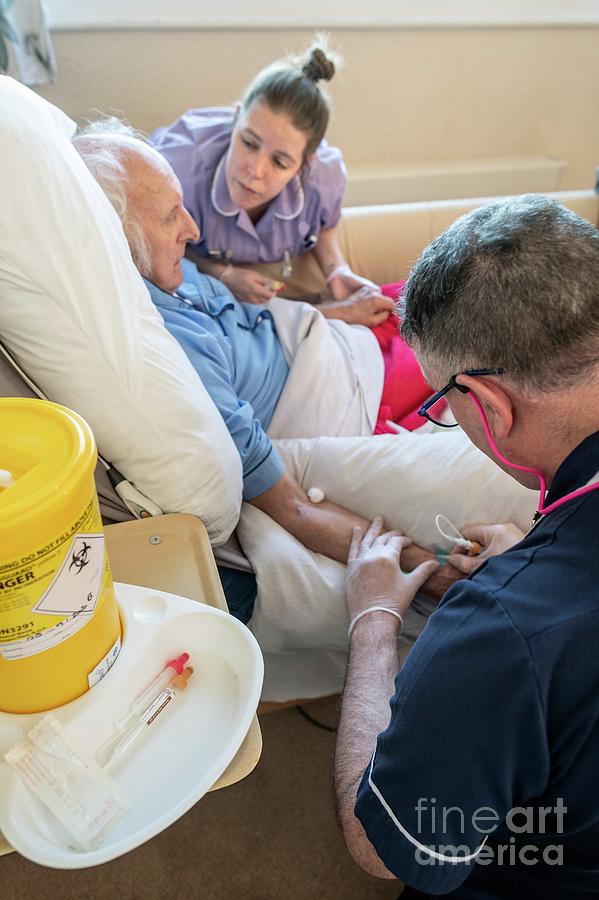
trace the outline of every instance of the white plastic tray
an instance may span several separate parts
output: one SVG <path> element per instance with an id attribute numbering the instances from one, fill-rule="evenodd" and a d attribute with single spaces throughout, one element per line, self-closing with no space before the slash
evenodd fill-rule
<path id="1" fill-rule="evenodd" d="M 167 660 L 187 649 L 195 670 L 186 690 L 153 726 L 111 774 L 133 802 L 133 806 L 101 847 L 88 853 L 69 849 L 62 827 L 3 761 L 3 754 L 45 714 L 21 715 L 0 714 L 0 830 L 17 851 L 36 863 L 56 868 L 83 868 L 109 861 L 144 843 L 174 822 L 206 793 L 230 763 L 244 739 L 256 711 L 263 680 L 262 654 L 251 632 L 236 619 L 217 609 L 171 594 L 131 585 L 115 584 L 125 633 L 121 653 L 109 673 L 89 693 L 53 711 L 81 746 L 91 752 L 112 733 L 113 722 L 124 715 L 132 698 L 161 668 Z"/>

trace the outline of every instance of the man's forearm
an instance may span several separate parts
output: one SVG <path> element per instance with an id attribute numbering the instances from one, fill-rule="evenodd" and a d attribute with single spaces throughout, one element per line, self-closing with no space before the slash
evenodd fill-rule
<path id="1" fill-rule="evenodd" d="M 395 676 L 399 668 L 397 641 L 399 631 L 397 621 L 386 613 L 371 613 L 356 624 L 351 641 L 348 668 L 343 696 L 337 737 L 335 761 L 335 790 L 340 824 L 349 850 L 358 864 L 372 875 L 385 878 L 395 877 L 388 871 L 375 852 L 354 812 L 358 786 L 374 752 L 377 736 L 387 726 L 390 717 L 389 700 L 393 693 Z"/>
<path id="2" fill-rule="evenodd" d="M 271 488 L 250 502 L 265 512 L 310 549 L 343 563 L 346 563 L 353 528 L 357 526 L 365 533 L 370 524 L 369 520 L 333 503 L 325 502 L 318 504 L 312 503 L 301 486 L 289 473 L 285 472 L 279 481 Z M 446 565 L 435 572 L 424 585 L 423 591 L 433 599 L 440 599 L 449 586 L 462 576 L 454 567 Z M 406 571 L 410 571 L 422 562 L 435 559 L 435 555 L 413 544 L 402 552 L 402 565 Z"/>
<path id="3" fill-rule="evenodd" d="M 343 563 L 346 563 L 353 528 L 357 526 L 364 530 L 368 528 L 368 520 L 332 503 L 324 502 L 317 504 L 311 502 L 301 485 L 286 472 L 272 488 L 249 502 L 265 512 L 310 549 Z"/>

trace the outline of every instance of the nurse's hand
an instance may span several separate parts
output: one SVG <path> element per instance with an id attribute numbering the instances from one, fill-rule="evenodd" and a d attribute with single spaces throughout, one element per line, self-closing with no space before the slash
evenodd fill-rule
<path id="1" fill-rule="evenodd" d="M 347 263 L 343 263 L 335 268 L 326 278 L 326 282 L 332 298 L 336 300 L 345 300 L 351 295 L 356 293 L 362 288 L 367 287 L 372 289 L 378 293 L 378 286 L 368 279 L 353 272 Z"/>
<path id="2" fill-rule="evenodd" d="M 382 323 L 387 319 L 394 308 L 394 301 L 390 298 L 382 296 L 375 287 L 364 286 L 346 299 L 326 301 L 320 304 L 319 308 L 325 317 L 340 319 L 350 324 L 359 324 L 373 327 Z"/>
<path id="3" fill-rule="evenodd" d="M 494 525 L 473 525 L 462 528 L 461 533 L 466 539 L 477 542 L 483 548 L 477 556 L 469 556 L 461 549 L 447 557 L 447 562 L 465 575 L 470 575 L 489 558 L 499 555 L 519 543 L 524 537 L 524 532 L 512 523 L 505 523 Z"/>
<path id="4" fill-rule="evenodd" d="M 416 566 L 408 573 L 402 570 L 400 563 L 403 553 L 413 542 L 400 531 L 383 532 L 383 518 L 377 515 L 365 533 L 358 527 L 354 528 L 348 556 L 346 575 L 346 598 L 350 620 L 365 610 L 375 605 L 394 610 L 404 616 L 416 594 L 439 568 L 439 563 L 434 559 L 425 561 Z"/>
<path id="5" fill-rule="evenodd" d="M 267 302 L 275 296 L 280 288 L 280 283 L 268 278 L 253 270 L 231 266 L 227 266 L 220 280 L 228 287 L 237 299 L 243 302 L 254 304 L 262 304 Z"/>

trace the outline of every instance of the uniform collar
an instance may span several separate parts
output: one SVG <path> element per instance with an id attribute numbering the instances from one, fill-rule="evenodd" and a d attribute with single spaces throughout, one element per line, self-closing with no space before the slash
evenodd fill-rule
<path id="1" fill-rule="evenodd" d="M 545 500 L 547 506 L 569 493 L 598 480 L 599 476 L 599 431 L 588 436 L 567 456 L 558 469 L 554 478 L 550 489 Z"/>
<path id="2" fill-rule="evenodd" d="M 296 219 L 304 209 L 305 196 L 299 175 L 294 177 L 278 196 L 269 203 L 265 216 L 270 212 L 275 218 L 286 221 Z M 226 180 L 226 161 L 227 151 L 223 154 L 218 163 L 213 177 L 210 194 L 211 203 L 217 213 L 225 217 L 233 217 L 242 212 L 233 202 L 230 196 Z"/>
<path id="3" fill-rule="evenodd" d="M 230 196 L 226 180 L 226 164 L 227 150 L 221 157 L 217 165 L 213 178 L 211 187 L 210 198 L 213 206 L 217 213 L 223 216 L 228 217 L 236 216 L 240 212 L 239 208 L 235 206 Z"/>

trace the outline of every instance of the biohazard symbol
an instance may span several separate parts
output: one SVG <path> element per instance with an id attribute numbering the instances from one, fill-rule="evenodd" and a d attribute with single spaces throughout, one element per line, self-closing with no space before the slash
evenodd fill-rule
<path id="1" fill-rule="evenodd" d="M 69 566 L 69 572 L 74 565 L 76 568 L 76 574 L 80 574 L 84 567 L 88 565 L 90 561 L 88 558 L 88 552 L 92 546 L 84 541 L 82 546 L 77 553 L 73 553 L 70 565 Z"/>

